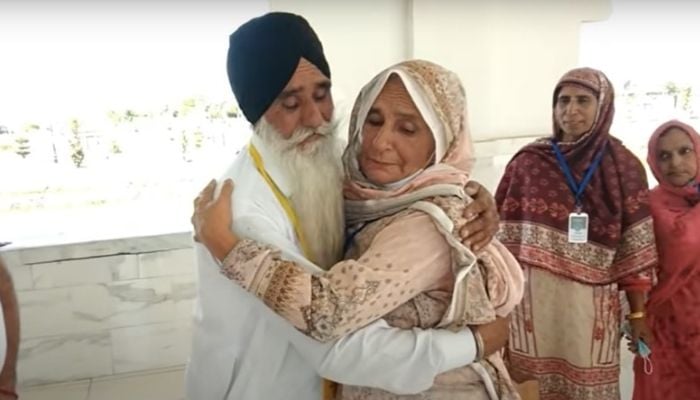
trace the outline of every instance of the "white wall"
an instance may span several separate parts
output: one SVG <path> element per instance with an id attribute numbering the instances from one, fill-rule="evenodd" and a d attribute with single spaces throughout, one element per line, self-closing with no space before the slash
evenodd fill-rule
<path id="1" fill-rule="evenodd" d="M 406 58 L 422 58 L 439 63 L 457 72 L 464 82 L 469 98 L 470 122 L 475 140 L 482 141 L 503 138 L 542 135 L 550 132 L 551 92 L 560 75 L 578 64 L 580 23 L 584 21 L 594 21 L 607 18 L 611 10 L 609 0 L 592 0 L 585 2 L 570 0 L 533 0 L 525 2 L 517 0 L 382 0 L 336 1 L 296 0 L 270 0 L 270 10 L 295 12 L 307 17 L 323 42 L 333 73 L 333 78 L 340 110 L 344 109 L 348 100 L 352 102 L 359 88 L 375 74 L 391 64 Z"/>
<path id="2" fill-rule="evenodd" d="M 409 8 L 410 1 L 404 0 L 357 0 L 353 1 L 337 0 L 270 0 L 270 10 L 293 12 L 305 17 L 317 33 L 322 42 L 330 66 L 334 88 L 333 92 L 338 116 L 347 122 L 347 116 L 361 87 L 381 70 L 397 62 L 410 57 L 408 40 L 410 27 Z"/>
<path id="3" fill-rule="evenodd" d="M 439 2 L 427 0 L 414 0 L 414 39 L 414 57 L 425 58 L 442 64 L 458 73 L 463 81 L 469 98 L 470 123 L 475 140 L 487 140 L 517 136 L 546 135 L 551 129 L 551 98 L 553 86 L 561 75 L 578 64 L 580 22 L 607 18 L 610 11 L 609 0 L 598 0 L 585 2 L 538 0 L 525 2 L 514 0 L 469 1 L 447 0 Z"/>

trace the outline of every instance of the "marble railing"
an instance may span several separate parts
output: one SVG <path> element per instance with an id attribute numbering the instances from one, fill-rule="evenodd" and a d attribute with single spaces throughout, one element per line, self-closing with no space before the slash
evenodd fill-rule
<path id="1" fill-rule="evenodd" d="M 4 249 L 0 254 L 8 265 L 13 276 L 21 312 L 21 341 L 18 370 L 20 385 L 24 386 L 107 376 L 183 365 L 189 353 L 191 332 L 191 320 L 196 290 L 193 249 L 190 232 L 149 237 L 141 237 L 26 248 L 13 247 Z"/>

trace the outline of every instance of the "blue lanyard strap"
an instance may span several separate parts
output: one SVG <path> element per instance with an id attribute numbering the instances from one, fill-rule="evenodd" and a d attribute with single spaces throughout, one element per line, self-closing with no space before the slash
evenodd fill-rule
<path id="1" fill-rule="evenodd" d="M 343 252 L 345 256 L 350 249 L 356 236 L 367 226 L 381 219 L 381 217 L 375 219 L 355 224 L 355 225 L 346 229 L 346 237 L 344 243 Z"/>
<path id="2" fill-rule="evenodd" d="M 593 161 L 586 171 L 583 180 L 579 183 L 577 183 L 567 162 L 563 155 L 557 142 L 554 139 L 551 144 L 560 167 L 566 177 L 567 183 L 575 199 L 575 205 L 579 211 L 582 206 L 581 199 L 586 187 L 589 183 L 594 173 L 598 168 L 600 164 L 607 147 L 607 140 L 603 145 L 596 155 Z"/>
<path id="3" fill-rule="evenodd" d="M 370 222 L 363 222 L 351 228 L 347 228 L 346 237 L 344 243 L 343 251 L 343 255 L 347 254 L 357 234 L 364 229 L 364 227 Z M 374 221 L 369 221 L 372 222 Z"/>

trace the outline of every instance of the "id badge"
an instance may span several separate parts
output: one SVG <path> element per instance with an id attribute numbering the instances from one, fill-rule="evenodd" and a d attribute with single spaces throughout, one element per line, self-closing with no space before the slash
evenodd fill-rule
<path id="1" fill-rule="evenodd" d="M 589 218 L 588 214 L 581 212 L 576 212 L 569 215 L 569 220 L 568 239 L 569 243 L 588 243 Z"/>

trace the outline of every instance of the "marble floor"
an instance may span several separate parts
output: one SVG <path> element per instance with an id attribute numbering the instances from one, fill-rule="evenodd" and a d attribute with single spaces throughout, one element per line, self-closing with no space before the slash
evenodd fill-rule
<path id="1" fill-rule="evenodd" d="M 184 400 L 184 367 L 179 367 L 138 374 L 129 374 L 113 376 L 108 378 L 99 378 L 67 383 L 26 388 L 19 391 L 20 399 L 25 400 L 165 400 Z M 624 349 L 621 354 L 622 368 L 620 380 L 621 392 L 621 400 L 627 400 L 631 398 L 632 386 L 632 355 Z"/>
<path id="2" fill-rule="evenodd" d="M 20 389 L 19 396 L 21 400 L 122 400 L 126 399 L 133 400 L 184 400 L 184 368 L 178 368 L 155 371 L 142 374 L 131 374 L 99 379 L 93 379 L 53 385 L 38 386 Z"/>

